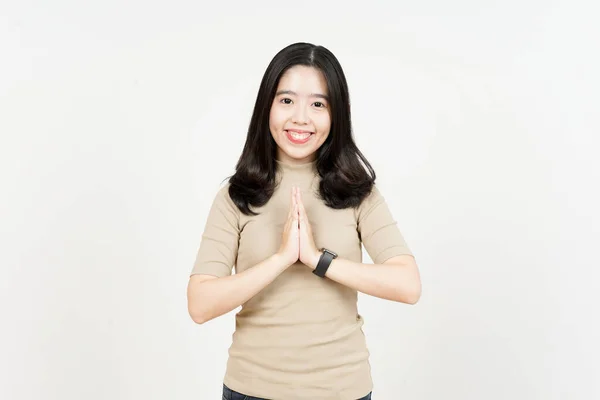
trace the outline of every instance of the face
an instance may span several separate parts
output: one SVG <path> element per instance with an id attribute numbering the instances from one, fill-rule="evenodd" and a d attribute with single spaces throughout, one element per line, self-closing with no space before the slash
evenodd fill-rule
<path id="1" fill-rule="evenodd" d="M 281 161 L 296 164 L 311 162 L 315 159 L 317 150 L 325 141 L 329 135 L 331 123 L 330 106 L 325 78 L 320 71 L 312 67 L 297 65 L 289 69 L 281 76 L 271 108 L 269 124 L 271 134 L 277 145 L 277 159 Z"/>

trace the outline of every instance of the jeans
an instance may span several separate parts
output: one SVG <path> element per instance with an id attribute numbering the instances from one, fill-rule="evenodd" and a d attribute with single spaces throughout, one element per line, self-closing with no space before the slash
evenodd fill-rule
<path id="1" fill-rule="evenodd" d="M 245 395 L 241 393 L 235 391 L 229 388 L 223 383 L 223 389 L 222 400 L 269 400 L 267 399 L 261 398 Z M 371 400 L 372 398 L 371 396 L 372 392 L 367 395 L 357 400 Z"/>

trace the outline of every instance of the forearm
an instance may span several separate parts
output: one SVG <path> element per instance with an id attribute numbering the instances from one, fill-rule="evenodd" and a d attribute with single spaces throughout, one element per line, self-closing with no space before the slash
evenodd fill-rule
<path id="1" fill-rule="evenodd" d="M 367 264 L 356 262 L 338 257 L 332 261 L 326 273 L 326 279 L 330 279 L 344 285 L 366 294 L 368 294 L 379 298 L 401 302 L 409 304 L 414 304 L 419 300 L 421 289 L 421 285 L 418 270 L 415 265 L 409 264 Z M 313 263 L 313 270 L 317 263 Z"/>
<path id="2" fill-rule="evenodd" d="M 245 303 L 269 284 L 289 266 L 279 255 L 275 254 L 243 272 L 224 277 L 195 282 L 191 279 L 188 289 L 188 309 L 193 320 L 198 323 L 203 323 L 222 315 Z"/>

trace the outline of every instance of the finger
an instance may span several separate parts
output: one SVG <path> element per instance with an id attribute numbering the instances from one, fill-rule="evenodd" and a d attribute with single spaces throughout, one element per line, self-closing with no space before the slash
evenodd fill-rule
<path id="1" fill-rule="evenodd" d="M 295 195 L 296 194 L 299 192 L 299 188 L 298 186 L 294 186 Z M 294 196 L 294 204 L 297 204 L 298 203 L 297 198 L 298 197 Z"/>
<path id="2" fill-rule="evenodd" d="M 284 227 L 284 231 L 288 231 L 290 226 L 292 225 L 293 221 L 294 208 L 295 208 L 294 202 L 292 199 L 290 202 L 290 205 L 287 217 L 285 221 Z M 292 198 L 293 199 L 293 196 L 289 196 Z"/>
<path id="3" fill-rule="evenodd" d="M 296 204 L 294 209 L 293 218 L 294 227 L 297 228 L 299 227 L 299 223 L 298 221 L 299 219 L 298 204 Z"/>
<path id="4" fill-rule="evenodd" d="M 298 198 L 299 212 L 301 221 L 303 221 L 307 219 L 306 213 L 303 202 L 302 201 L 301 196 L 298 192 Z"/>
<path id="5" fill-rule="evenodd" d="M 290 203 L 290 205 L 287 219 L 289 220 L 292 219 L 293 215 L 292 216 L 295 205 L 295 189 L 293 185 L 291 188 Z"/>

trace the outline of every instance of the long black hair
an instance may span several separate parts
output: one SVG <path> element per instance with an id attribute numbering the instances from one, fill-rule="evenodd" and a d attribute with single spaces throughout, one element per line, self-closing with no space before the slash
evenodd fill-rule
<path id="1" fill-rule="evenodd" d="M 374 170 L 355 144 L 352 131 L 349 93 L 345 75 L 336 57 L 326 47 L 300 42 L 285 47 L 274 56 L 265 72 L 260 85 L 243 150 L 235 168 L 236 172 L 229 178 L 229 196 L 244 215 L 258 215 L 250 207 L 260 207 L 266 204 L 273 194 L 276 187 L 276 162 L 277 146 L 270 132 L 269 123 L 270 110 L 280 78 L 290 68 L 297 65 L 313 67 L 322 72 L 327 83 L 331 115 L 330 133 L 326 140 L 319 148 L 316 155 L 316 168 L 320 176 L 319 195 L 327 206 L 334 209 L 342 209 L 358 206 L 371 191 L 376 177 Z"/>

